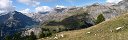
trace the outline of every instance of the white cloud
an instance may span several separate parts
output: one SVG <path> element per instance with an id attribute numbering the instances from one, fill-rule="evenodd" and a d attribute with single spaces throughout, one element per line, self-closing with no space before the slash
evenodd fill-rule
<path id="1" fill-rule="evenodd" d="M 106 0 L 106 2 L 111 3 L 117 3 L 123 0 Z"/>
<path id="2" fill-rule="evenodd" d="M 40 6 L 36 8 L 35 7 L 36 12 L 43 12 L 52 11 L 52 8 L 51 8 L 47 6 Z"/>
<path id="3" fill-rule="evenodd" d="M 14 11 L 15 9 L 16 8 L 12 5 L 12 1 L 10 0 L 0 0 L 0 11 Z"/>
<path id="4" fill-rule="evenodd" d="M 65 8 L 65 6 L 59 5 L 58 5 L 55 7 Z"/>
<path id="5" fill-rule="evenodd" d="M 28 9 L 25 9 L 18 12 L 25 13 L 29 13 L 30 11 L 30 9 L 26 8 Z"/>
<path id="6" fill-rule="evenodd" d="M 42 0 L 41 1 L 45 2 L 49 2 L 58 1 L 56 0 Z"/>
<path id="7" fill-rule="evenodd" d="M 39 6 L 40 4 L 40 0 L 17 0 L 21 3 L 23 3 L 27 5 L 34 6 Z"/>

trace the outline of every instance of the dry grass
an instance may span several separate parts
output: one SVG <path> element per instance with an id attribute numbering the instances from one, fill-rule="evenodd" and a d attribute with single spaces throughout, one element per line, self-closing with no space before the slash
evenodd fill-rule
<path id="1" fill-rule="evenodd" d="M 106 21 L 99 24 L 86 29 L 77 30 L 71 31 L 67 31 L 59 33 L 55 34 L 57 35 L 62 34 L 65 36 L 63 37 L 58 37 L 58 39 L 52 39 L 56 36 L 53 36 L 49 38 L 43 39 L 44 40 L 127 40 L 128 38 L 128 14 L 127 14 L 114 18 L 111 19 Z M 119 27 L 123 27 L 118 30 L 115 29 Z"/>

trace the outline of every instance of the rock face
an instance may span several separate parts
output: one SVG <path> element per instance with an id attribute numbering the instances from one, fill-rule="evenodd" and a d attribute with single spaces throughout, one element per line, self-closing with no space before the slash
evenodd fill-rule
<path id="1" fill-rule="evenodd" d="M 90 17 L 95 18 L 100 14 L 103 14 L 106 20 L 107 19 L 108 19 L 119 15 L 123 13 L 125 10 L 120 8 L 118 5 L 113 5 L 109 6 L 105 5 L 95 5 L 97 6 L 91 5 L 93 6 L 88 6 L 86 10 L 87 12 L 90 16 Z"/>
<path id="2" fill-rule="evenodd" d="M 62 8 L 58 7 L 53 9 L 58 13 L 60 13 L 65 12 L 63 11 L 67 8 Z"/>
<path id="3" fill-rule="evenodd" d="M 35 32 L 34 33 L 38 38 L 42 31 L 42 29 L 38 27 L 33 27 L 35 28 L 32 28 L 26 31 L 22 31 L 22 36 L 31 35 L 31 32 Z"/>
<path id="4" fill-rule="evenodd" d="M 123 9 L 128 9 L 128 0 L 124 0 L 120 2 L 117 4 Z"/>
<path id="5" fill-rule="evenodd" d="M 37 13 L 33 13 L 34 15 L 30 17 L 32 18 L 36 21 L 42 23 L 46 22 L 50 20 L 62 20 L 66 17 L 71 16 L 69 14 L 63 13 L 62 14 L 60 13 L 59 13 L 54 12 L 45 14 Z"/>
<path id="6" fill-rule="evenodd" d="M 0 18 L 0 23 L 3 36 L 7 34 L 14 34 L 14 33 L 22 30 L 22 28 L 26 28 L 26 26 L 30 26 L 38 24 L 35 20 L 34 22 L 33 19 L 19 12 L 15 11 L 14 12 L 10 12 L 4 15 L 1 15 Z"/>

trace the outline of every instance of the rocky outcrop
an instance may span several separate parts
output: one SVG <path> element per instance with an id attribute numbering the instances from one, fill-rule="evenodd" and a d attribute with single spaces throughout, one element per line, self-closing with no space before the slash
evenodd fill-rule
<path id="1" fill-rule="evenodd" d="M 31 34 L 31 32 L 35 32 L 33 33 L 39 38 L 40 33 L 41 35 L 42 29 L 39 27 L 35 27 L 30 29 L 29 29 L 25 31 L 22 31 L 22 36 L 32 35 Z"/>

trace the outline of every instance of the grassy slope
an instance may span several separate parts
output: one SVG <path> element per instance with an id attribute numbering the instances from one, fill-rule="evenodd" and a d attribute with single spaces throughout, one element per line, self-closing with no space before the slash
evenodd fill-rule
<path id="1" fill-rule="evenodd" d="M 71 31 L 69 31 L 65 32 L 67 31 L 59 33 L 58 34 L 58 35 L 63 34 L 64 35 L 63 39 L 61 36 L 59 39 L 56 40 L 127 40 L 128 38 L 128 14 L 125 14 L 125 15 L 110 19 L 110 20 L 103 22 L 99 24 L 86 29 L 77 30 Z M 54 37 L 53 35 L 52 37 L 44 39 L 42 40 L 55 40 L 53 39 Z M 124 27 L 122 28 L 121 29 L 117 31 L 117 30 L 115 29 L 119 27 Z M 86 33 L 89 32 L 91 33 Z"/>

